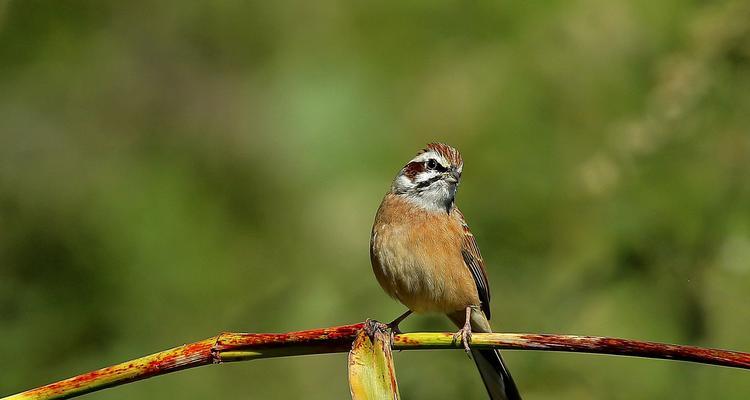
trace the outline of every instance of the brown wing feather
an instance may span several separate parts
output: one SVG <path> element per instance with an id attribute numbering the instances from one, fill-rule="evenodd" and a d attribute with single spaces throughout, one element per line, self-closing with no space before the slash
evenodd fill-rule
<path id="1" fill-rule="evenodd" d="M 491 316 L 490 311 L 490 290 L 484 263 L 474 236 L 470 230 L 461 211 L 456 207 L 454 207 L 455 212 L 463 227 L 463 233 L 462 254 L 465 264 L 469 269 L 474 279 L 477 288 L 482 310 L 489 321 Z"/>

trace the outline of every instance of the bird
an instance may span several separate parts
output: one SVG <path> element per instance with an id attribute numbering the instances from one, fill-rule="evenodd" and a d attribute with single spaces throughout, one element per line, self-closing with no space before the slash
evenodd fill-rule
<path id="1" fill-rule="evenodd" d="M 490 290 L 484 263 L 475 238 L 469 229 L 464 216 L 454 202 L 463 169 L 463 160 L 458 150 L 444 143 L 429 143 L 426 148 L 419 151 L 398 173 L 378 208 L 371 232 L 370 255 L 374 275 L 385 292 L 406 306 L 409 310 L 387 325 L 396 333 L 401 333 L 398 324 L 413 313 L 443 313 L 459 328 L 453 339 L 461 342 L 476 364 L 490 399 L 516 400 L 521 398 L 515 383 L 499 352 L 494 349 L 470 349 L 471 332 L 490 332 Z"/>

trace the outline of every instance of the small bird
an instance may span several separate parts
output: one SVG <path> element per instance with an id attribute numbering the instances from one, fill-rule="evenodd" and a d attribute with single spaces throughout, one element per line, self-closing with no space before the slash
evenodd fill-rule
<path id="1" fill-rule="evenodd" d="M 473 357 L 491 399 L 521 399 L 516 386 L 498 351 L 491 349 L 470 349 L 471 332 L 490 332 L 490 292 L 483 260 L 476 242 L 460 210 L 455 206 L 455 197 L 463 167 L 462 157 L 456 149 L 441 143 L 430 143 L 404 166 L 393 181 L 376 214 L 371 236 L 370 251 L 372 267 L 378 282 L 388 294 L 406 306 L 408 310 L 388 325 L 399 334 L 398 324 L 413 312 L 419 313 L 434 312 L 446 314 L 460 329 L 454 336 L 454 340 L 460 340 Z"/>

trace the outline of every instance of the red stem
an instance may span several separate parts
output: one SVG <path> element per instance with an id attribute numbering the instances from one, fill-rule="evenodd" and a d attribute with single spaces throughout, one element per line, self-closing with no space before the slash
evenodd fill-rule
<path id="1" fill-rule="evenodd" d="M 259 357 L 268 357 L 320 353 L 345 352 L 349 350 L 359 330 L 363 328 L 363 323 L 280 334 L 223 333 L 218 336 L 84 374 L 1 399 L 53 399 L 74 397 L 85 393 L 183 369 L 215 363 L 253 358 L 242 351 L 257 351 Z M 538 334 L 497 334 L 476 334 L 476 346 L 512 349 L 557 351 L 607 354 L 679 360 L 741 368 L 750 370 L 750 353 L 603 337 Z M 394 336 L 393 348 L 398 349 L 444 347 L 446 342 L 440 344 L 426 345 L 414 339 L 415 333 Z M 453 335 L 447 332 L 445 337 Z"/>

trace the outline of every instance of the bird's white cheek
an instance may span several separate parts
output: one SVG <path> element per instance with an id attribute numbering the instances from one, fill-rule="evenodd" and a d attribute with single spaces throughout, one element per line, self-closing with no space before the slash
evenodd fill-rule
<path id="1" fill-rule="evenodd" d="M 450 185 L 444 182 L 439 182 L 430 186 L 430 188 L 413 195 L 408 195 L 407 199 L 414 204 L 426 210 L 437 212 L 445 212 L 447 206 L 452 203 L 455 193 L 455 185 Z"/>
<path id="2" fill-rule="evenodd" d="M 413 182 L 407 177 L 403 175 L 401 175 L 396 179 L 394 183 L 394 187 L 399 191 L 404 191 L 414 186 Z"/>

